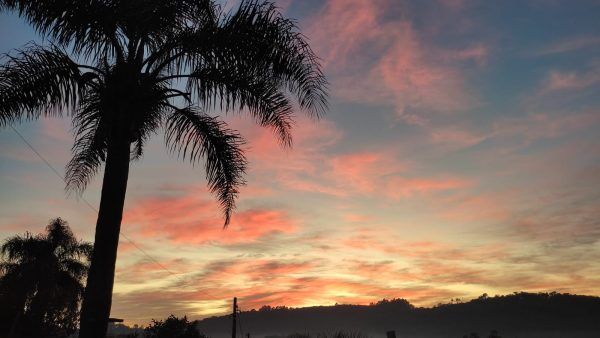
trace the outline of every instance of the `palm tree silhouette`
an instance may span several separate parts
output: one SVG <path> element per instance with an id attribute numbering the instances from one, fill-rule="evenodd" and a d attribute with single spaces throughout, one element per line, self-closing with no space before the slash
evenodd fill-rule
<path id="1" fill-rule="evenodd" d="M 34 337 L 58 335 L 60 331 L 64 337 L 74 332 L 77 326 L 79 307 L 84 291 L 83 281 L 88 271 L 88 262 L 92 252 L 92 244 L 76 240 L 67 223 L 58 217 L 51 221 L 46 229 L 46 233 L 35 236 L 28 233 L 23 236 L 15 236 L 6 240 L 0 248 L 3 259 L 0 263 L 0 294 L 10 295 L 10 299 L 17 304 L 11 304 L 16 312 L 12 314 L 11 336 L 18 329 L 23 334 Z"/>
<path id="2" fill-rule="evenodd" d="M 291 146 L 294 104 L 314 118 L 320 116 L 327 108 L 326 82 L 317 58 L 292 20 L 284 18 L 273 4 L 251 0 L 242 2 L 237 10 L 226 13 L 211 0 L 0 0 L 0 9 L 15 10 L 51 42 L 48 47 L 32 44 L 10 57 L 0 70 L 0 126 L 46 116 L 60 116 L 65 112 L 72 118 L 75 133 L 74 156 L 67 166 L 67 189 L 81 192 L 104 162 L 105 168 L 92 260 L 82 309 L 80 337 L 104 337 L 110 310 L 117 248 L 129 171 L 129 162 L 142 156 L 145 142 L 161 127 L 169 150 L 192 162 L 204 160 L 208 186 L 220 202 L 226 226 L 234 209 L 239 187 L 244 184 L 246 161 L 242 148 L 243 138 L 219 119 L 208 114 L 208 110 L 238 111 L 247 113 L 263 126 L 272 128 L 284 146 Z"/>

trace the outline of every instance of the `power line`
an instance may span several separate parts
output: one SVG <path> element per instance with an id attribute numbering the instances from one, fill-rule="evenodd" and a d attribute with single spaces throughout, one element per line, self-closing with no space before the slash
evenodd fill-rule
<path id="1" fill-rule="evenodd" d="M 9 126 L 17 135 L 37 156 L 37 157 L 41 159 L 52 172 L 64 182 L 66 183 L 66 180 L 50 162 L 39 152 L 33 146 L 14 126 L 10 125 Z M 121 230 L 119 234 L 145 256 L 164 270 L 173 276 L 178 276 L 160 263 L 139 246 L 124 233 Z M 99 213 L 99 210 L 95 207 L 82 195 L 80 198 L 87 206 L 97 214 Z"/>
<path id="2" fill-rule="evenodd" d="M 19 137 L 43 162 L 62 180 L 65 181 L 64 177 L 40 154 L 24 137 L 21 133 L 17 131 L 17 129 L 13 127 L 15 126 L 10 125 L 9 126 Z"/>
<path id="3" fill-rule="evenodd" d="M 127 241 L 145 256 L 159 267 L 165 271 L 170 275 L 176 278 L 180 282 L 185 282 L 181 274 L 177 274 L 171 271 L 144 250 L 129 237 L 121 230 L 119 234 L 122 237 Z M 38 151 L 35 148 L 14 126 L 10 125 L 9 126 L 21 140 L 27 145 L 29 149 L 33 151 L 58 178 L 62 181 L 66 183 L 66 180 L 52 164 Z M 99 213 L 99 210 L 94 206 L 82 195 L 80 198 L 87 206 L 97 214 Z M 205 291 L 201 291 L 201 293 L 208 297 L 206 298 L 221 298 Z"/>

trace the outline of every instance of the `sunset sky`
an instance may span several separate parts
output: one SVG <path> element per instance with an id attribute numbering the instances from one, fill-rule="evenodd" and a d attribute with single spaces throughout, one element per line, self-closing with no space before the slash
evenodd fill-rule
<path id="1" fill-rule="evenodd" d="M 173 314 L 199 318 L 229 312 L 232 297 L 237 296 L 242 311 L 267 305 L 305 306 L 344 303 L 366 304 L 385 298 L 402 297 L 417 305 L 429 306 L 455 298 L 468 299 L 487 293 L 491 295 L 525 291 L 556 291 L 600 296 L 600 1 L 527 1 L 281 0 L 276 2 L 287 16 L 294 18 L 320 58 L 330 84 L 330 112 L 318 122 L 298 114 L 292 149 L 281 149 L 271 131 L 256 126 L 251 119 L 234 114 L 224 118 L 246 137 L 250 169 L 231 225 L 225 231 L 216 201 L 207 191 L 202 166 L 192 167 L 166 151 L 162 134 L 156 135 L 140 161 L 132 164 L 122 232 L 157 262 L 151 260 L 125 239 L 120 243 L 112 315 L 138 325 Z M 10 235 L 41 232 L 51 217 L 66 218 L 79 238 L 93 240 L 96 215 L 80 198 L 66 195 L 63 182 L 7 127 L 0 131 L 0 242 Z M 72 141 L 69 119 L 47 119 L 15 126 L 60 173 L 70 158 Z M 0 53 L 6 53 L 32 40 L 43 42 L 15 13 L 0 13 Z M 98 175 L 83 197 L 97 207 L 102 175 Z"/>

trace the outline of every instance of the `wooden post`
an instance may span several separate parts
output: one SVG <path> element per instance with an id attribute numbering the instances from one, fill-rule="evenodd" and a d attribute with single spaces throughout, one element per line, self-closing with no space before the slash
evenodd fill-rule
<path id="1" fill-rule="evenodd" d="M 236 324 L 237 314 L 237 297 L 234 297 L 233 300 L 233 314 L 232 319 L 233 317 L 232 328 L 232 338 L 236 338 L 236 328 L 237 322 Z"/>
<path id="2" fill-rule="evenodd" d="M 396 333 L 393 329 L 392 331 L 388 331 L 386 332 L 387 338 L 396 338 Z"/>

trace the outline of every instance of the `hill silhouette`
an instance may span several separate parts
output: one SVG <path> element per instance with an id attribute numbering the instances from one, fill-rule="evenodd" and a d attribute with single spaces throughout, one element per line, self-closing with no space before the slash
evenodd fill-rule
<path id="1" fill-rule="evenodd" d="M 388 330 L 395 330 L 398 337 L 461 337 L 476 332 L 481 337 L 487 337 L 492 330 L 497 330 L 501 337 L 600 337 L 600 297 L 554 293 L 530 293 L 521 292 L 508 295 L 489 297 L 485 294 L 478 298 L 465 302 L 456 301 L 427 308 L 414 306 L 404 299 L 383 300 L 372 305 L 343 305 L 296 308 L 265 306 L 258 310 L 253 310 L 240 313 L 244 333 L 249 332 L 252 337 L 275 336 L 286 336 L 292 333 L 320 333 L 340 330 L 363 333 L 373 337 L 383 337 Z M 231 315 L 207 318 L 197 322 L 199 331 L 213 337 L 226 337 L 230 335 Z"/>

